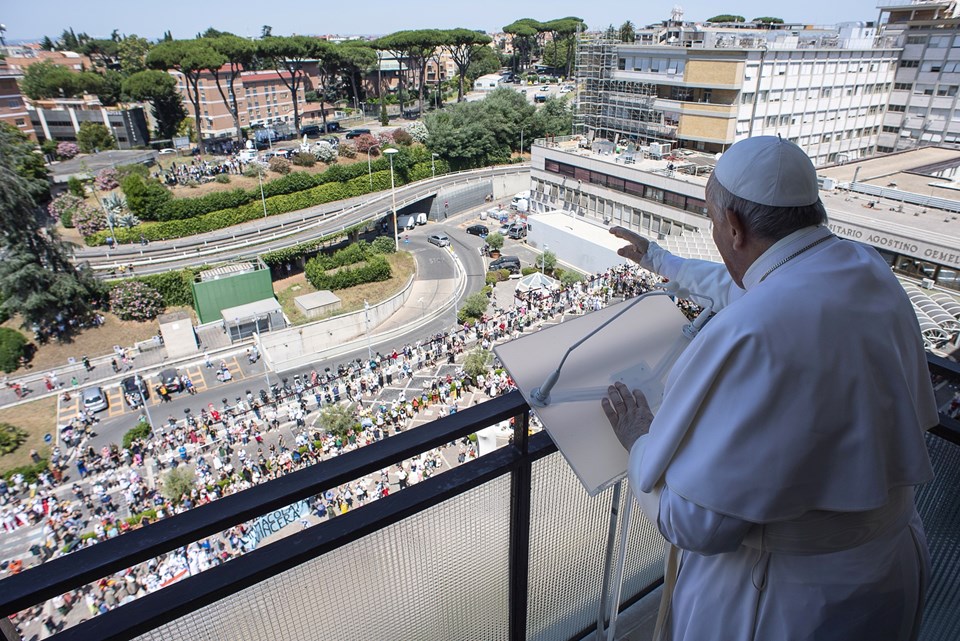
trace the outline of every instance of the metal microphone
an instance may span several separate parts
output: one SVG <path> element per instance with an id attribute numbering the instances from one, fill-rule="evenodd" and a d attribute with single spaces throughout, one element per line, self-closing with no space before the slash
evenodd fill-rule
<path id="1" fill-rule="evenodd" d="M 563 365 L 572 351 L 622 315 L 645 298 L 657 295 L 673 295 L 672 291 L 667 291 L 666 286 L 664 290 L 648 292 L 638 297 L 612 317 L 568 348 L 554 372 L 548 375 L 543 384 L 531 391 L 530 404 L 537 407 L 544 407 L 550 404 L 550 392 L 558 381 Z M 671 289 L 676 290 L 676 285 Z"/>

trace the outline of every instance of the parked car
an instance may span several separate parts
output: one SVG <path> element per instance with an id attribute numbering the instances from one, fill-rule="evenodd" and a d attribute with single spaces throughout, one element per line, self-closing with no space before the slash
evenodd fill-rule
<path id="1" fill-rule="evenodd" d="M 82 404 L 84 409 L 98 412 L 107 409 L 109 405 L 105 394 L 102 387 L 97 386 L 83 390 L 81 394 Z"/>
<path id="2" fill-rule="evenodd" d="M 428 237 L 428 242 L 435 245 L 439 247 L 445 247 L 450 245 L 449 238 L 444 234 L 433 234 Z"/>
<path id="3" fill-rule="evenodd" d="M 526 237 L 527 233 L 526 226 L 519 224 L 514 224 L 509 228 L 507 232 L 507 236 L 512 239 L 520 239 Z"/>
<path id="4" fill-rule="evenodd" d="M 170 392 L 177 392 L 181 391 L 181 383 L 178 370 L 174 368 L 169 368 L 161 371 L 158 376 L 160 384 L 161 384 Z"/>
<path id="5" fill-rule="evenodd" d="M 314 124 L 310 125 L 301 126 L 300 133 L 301 136 L 307 136 L 308 138 L 312 138 L 319 137 L 321 133 L 321 126 Z"/>
<path id="6" fill-rule="evenodd" d="M 346 132 L 345 137 L 346 139 L 351 140 L 365 134 L 371 134 L 371 130 L 364 128 L 359 128 L 355 129 L 352 129 Z"/>
<path id="7" fill-rule="evenodd" d="M 547 96 L 548 95 L 539 93 L 534 96 L 534 101 L 537 103 L 545 103 L 547 100 Z"/>
<path id="8" fill-rule="evenodd" d="M 548 85 L 544 85 L 540 87 L 540 91 L 544 92 L 548 92 L 550 91 L 550 87 Z"/>
<path id="9" fill-rule="evenodd" d="M 342 130 L 340 123 L 336 121 L 326 123 L 326 132 L 331 133 L 338 132 Z"/>
<path id="10" fill-rule="evenodd" d="M 149 398 L 149 387 L 140 375 L 123 378 L 120 383 L 120 388 L 126 402 L 130 407 L 135 409 L 143 404 L 145 400 Z"/>
<path id="11" fill-rule="evenodd" d="M 520 273 L 521 270 L 519 257 L 515 256 L 502 256 L 490 262 L 488 269 L 490 271 L 496 271 L 502 269 L 506 269 L 513 274 Z"/>
<path id="12" fill-rule="evenodd" d="M 476 235 L 480 237 L 485 237 L 489 234 L 489 230 L 487 226 L 478 224 L 470 226 L 466 229 L 466 234 Z"/>
<path id="13" fill-rule="evenodd" d="M 176 149 L 172 148 L 164 148 L 158 151 L 160 155 L 174 154 L 176 153 Z"/>
<path id="14" fill-rule="evenodd" d="M 416 224 L 416 215 L 412 214 L 407 215 L 399 215 L 397 219 L 397 226 L 398 230 L 410 230 L 414 228 Z"/>

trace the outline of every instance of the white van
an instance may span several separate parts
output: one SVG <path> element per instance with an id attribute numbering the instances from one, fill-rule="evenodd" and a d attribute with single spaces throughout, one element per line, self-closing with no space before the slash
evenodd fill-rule
<path id="1" fill-rule="evenodd" d="M 428 215 L 425 213 L 416 213 L 415 216 L 415 225 L 426 225 L 428 221 Z"/>
<path id="2" fill-rule="evenodd" d="M 511 209 L 519 209 L 518 205 L 522 201 L 524 201 L 525 205 L 528 203 L 530 196 L 530 190 L 526 190 L 517 193 L 513 198 L 510 205 Z M 526 207 L 525 209 L 522 211 L 526 211 Z"/>
<path id="3" fill-rule="evenodd" d="M 416 224 L 416 215 L 401 215 L 397 217 L 397 228 L 401 230 L 409 230 L 414 228 Z"/>

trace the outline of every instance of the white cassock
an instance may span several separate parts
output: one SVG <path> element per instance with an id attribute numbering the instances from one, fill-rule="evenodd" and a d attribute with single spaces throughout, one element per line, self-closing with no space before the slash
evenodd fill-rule
<path id="1" fill-rule="evenodd" d="M 678 359 L 668 379 L 662 404 L 649 432 L 632 448 L 628 473 L 642 510 L 683 554 L 666 629 L 673 641 L 808 640 L 866 641 L 915 639 L 929 567 L 924 533 L 914 505 L 913 488 L 933 477 L 922 432 L 939 422 L 918 324 L 907 296 L 877 252 L 865 246 L 833 237 L 825 227 L 808 227 L 777 242 L 753 264 L 743 278 L 744 290 L 736 286 L 722 264 L 676 258 L 652 243 L 643 265 L 693 291 L 713 297 L 720 310 Z"/>

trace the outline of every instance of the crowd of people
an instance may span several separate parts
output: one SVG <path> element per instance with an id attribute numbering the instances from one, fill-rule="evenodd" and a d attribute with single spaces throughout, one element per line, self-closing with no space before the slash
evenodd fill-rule
<path id="1" fill-rule="evenodd" d="M 174 162 L 165 170 L 159 170 L 154 172 L 153 176 L 169 186 L 186 185 L 192 182 L 203 182 L 214 179 L 218 175 L 224 174 L 231 175 L 241 175 L 248 164 L 238 154 L 232 153 L 224 159 L 217 161 L 204 160 L 198 157 L 194 157 L 188 162 Z"/>
<path id="2" fill-rule="evenodd" d="M 35 484 L 15 477 L 9 485 L 0 481 L 0 520 L 8 533 L 25 526 L 42 526 L 43 540 L 29 550 L 34 564 L 47 560 L 341 454 L 381 440 L 408 428 L 424 411 L 438 417 L 457 412 L 471 391 L 475 402 L 513 390 L 513 382 L 505 372 L 491 368 L 474 378 L 458 366 L 450 374 L 420 378 L 423 384 L 411 389 L 409 379 L 427 367 L 456 361 L 472 344 L 486 349 L 569 314 L 582 314 L 650 290 L 657 281 L 647 271 L 620 265 L 562 290 L 526 293 L 513 306 L 497 307 L 473 325 L 464 325 L 387 353 L 284 379 L 272 388 L 186 412 L 184 416 L 157 421 L 148 437 L 133 440 L 127 447 L 112 444 L 97 450 L 86 443 L 96 415 L 79 416 L 63 434 L 66 452 L 55 449 L 50 470 L 39 474 Z M 93 615 L 154 590 L 185 575 L 225 561 L 257 546 L 246 523 L 65 596 L 20 615 L 20 622 L 42 621 L 49 631 L 62 624 L 64 614 L 82 603 Z M 431 476 L 454 460 L 461 464 L 478 455 L 475 444 L 465 438 L 314 497 L 309 506 L 314 519 L 328 519 L 389 494 L 391 486 L 401 489 Z M 193 476 L 191 488 L 176 496 L 145 477 L 164 479 L 168 470 L 185 466 Z M 355 426 L 342 432 L 329 431 L 323 420 L 324 408 L 350 403 Z M 402 386 L 399 394 L 381 392 Z"/>

